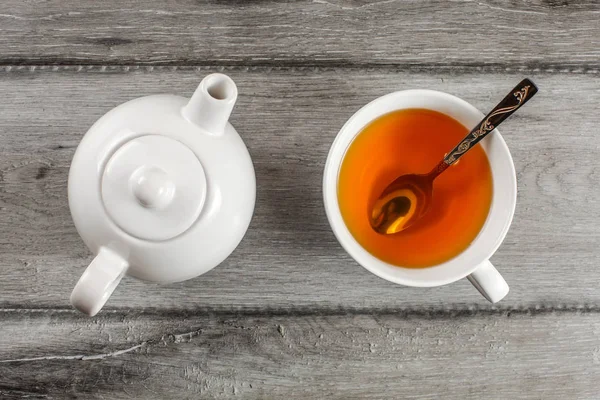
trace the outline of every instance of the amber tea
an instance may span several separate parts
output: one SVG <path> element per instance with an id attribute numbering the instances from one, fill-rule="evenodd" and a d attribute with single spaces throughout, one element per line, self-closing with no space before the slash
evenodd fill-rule
<path id="1" fill-rule="evenodd" d="M 493 188 L 491 170 L 484 149 L 479 144 L 435 180 L 430 211 L 412 227 L 394 235 L 383 235 L 374 231 L 369 222 L 369 212 L 375 200 L 385 187 L 397 177 L 405 174 L 429 172 L 450 149 L 468 133 L 468 129 L 449 116 L 435 111 L 422 109 L 405 109 L 386 114 L 373 121 L 358 134 L 347 150 L 340 168 L 338 182 L 338 195 L 340 211 L 347 227 L 359 244 L 377 258 L 394 265 L 418 268 L 434 266 L 449 260 L 464 251 L 475 238 L 485 223 L 491 204 Z"/>

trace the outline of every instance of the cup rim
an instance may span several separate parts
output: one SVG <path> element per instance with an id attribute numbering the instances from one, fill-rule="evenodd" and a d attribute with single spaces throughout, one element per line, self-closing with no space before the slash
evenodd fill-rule
<path id="1" fill-rule="evenodd" d="M 499 157 L 498 161 L 502 166 L 502 170 L 498 172 L 506 183 L 502 188 L 503 204 L 498 204 L 495 185 L 493 198 L 486 222 L 475 239 L 465 250 L 455 257 L 441 264 L 424 268 L 408 268 L 387 263 L 375 257 L 360 245 L 349 231 L 340 212 L 337 191 L 340 167 L 348 147 L 368 123 L 381 116 L 400 109 L 421 108 L 439 111 L 444 106 L 432 107 L 434 103 L 456 109 L 470 120 L 470 126 L 474 126 L 485 115 L 468 102 L 448 93 L 426 89 L 410 89 L 387 94 L 368 103 L 351 116 L 339 131 L 330 148 L 325 166 L 323 178 L 323 195 L 326 214 L 334 235 L 348 254 L 363 267 L 383 279 L 402 285 L 420 287 L 429 287 L 445 285 L 463 278 L 474 272 L 480 264 L 488 260 L 496 251 L 504 239 L 512 222 L 516 206 L 517 186 L 514 163 L 506 142 L 497 130 L 480 142 L 484 148 L 489 160 L 491 155 Z M 454 115 L 450 115 L 464 125 L 466 124 Z M 398 106 L 413 102 L 415 106 Z M 493 180 L 496 180 L 492 167 Z"/>

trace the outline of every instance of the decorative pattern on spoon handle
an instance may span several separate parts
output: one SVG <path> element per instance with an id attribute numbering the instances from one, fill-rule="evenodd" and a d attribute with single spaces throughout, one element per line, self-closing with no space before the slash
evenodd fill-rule
<path id="1" fill-rule="evenodd" d="M 453 150 L 448 153 L 443 162 L 449 166 L 458 160 L 464 153 L 494 130 L 497 126 L 516 111 L 537 93 L 538 89 L 534 83 L 528 79 L 524 79 L 476 126 Z"/>

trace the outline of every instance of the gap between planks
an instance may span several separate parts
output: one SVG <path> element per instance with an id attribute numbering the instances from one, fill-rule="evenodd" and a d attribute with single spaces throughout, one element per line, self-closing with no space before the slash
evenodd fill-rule
<path id="1" fill-rule="evenodd" d="M 409 308 L 322 308 L 306 307 L 284 308 L 243 308 L 209 307 L 192 309 L 186 308 L 165 309 L 161 308 L 128 309 L 112 308 L 103 309 L 95 318 L 112 317 L 123 315 L 130 317 L 138 315 L 153 316 L 167 315 L 173 318 L 187 318 L 202 315 L 225 317 L 293 317 L 362 315 L 385 316 L 392 315 L 398 317 L 409 318 L 438 319 L 462 317 L 497 316 L 527 315 L 531 316 L 563 313 L 568 314 L 600 314 L 600 305 L 586 304 L 573 305 L 557 304 L 555 305 L 543 305 L 512 307 L 493 306 L 489 307 L 475 306 L 437 308 L 430 307 L 420 308 L 415 307 Z M 9 307 L 0 309 L 0 314 L 62 314 L 76 317 L 84 315 L 71 308 L 59 308 L 55 307 L 43 308 L 26 308 Z"/>
<path id="2" fill-rule="evenodd" d="M 171 65 L 121 64 L 25 64 L 5 64 L 0 61 L 0 72 L 36 72 L 40 71 L 49 72 L 122 72 L 141 71 L 145 72 L 176 71 L 226 71 L 230 70 L 243 71 L 330 71 L 340 70 L 373 71 L 406 72 L 420 73 L 427 72 L 478 73 L 547 73 L 570 74 L 584 74 L 595 75 L 600 73 L 600 67 L 594 66 L 525 65 L 514 66 L 498 65 L 476 65 L 416 64 L 394 65 L 376 64 L 371 65 L 365 64 L 341 64 L 337 65 L 301 64 L 290 63 L 273 65 L 268 63 L 263 64 L 239 65 L 235 64 L 227 65 L 214 64 L 200 65 L 175 64 Z"/>

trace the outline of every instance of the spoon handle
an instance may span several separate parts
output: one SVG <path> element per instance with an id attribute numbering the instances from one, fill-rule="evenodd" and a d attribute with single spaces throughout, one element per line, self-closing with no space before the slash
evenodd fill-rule
<path id="1" fill-rule="evenodd" d="M 472 147 L 494 130 L 501 123 L 527 102 L 531 98 L 536 94 L 538 90 L 535 84 L 528 79 L 524 79 L 499 103 L 493 109 L 454 149 L 448 153 L 444 159 L 433 171 L 440 170 L 441 172 L 451 165 Z"/>

